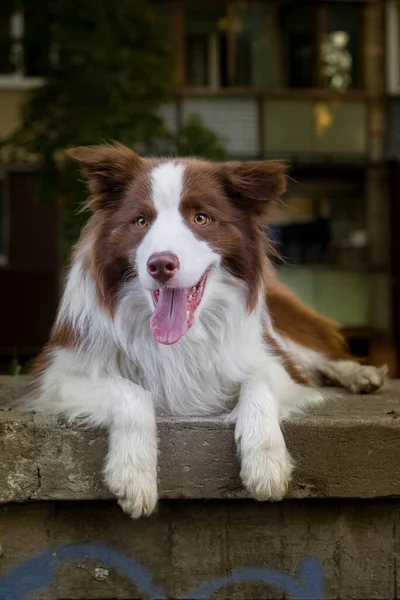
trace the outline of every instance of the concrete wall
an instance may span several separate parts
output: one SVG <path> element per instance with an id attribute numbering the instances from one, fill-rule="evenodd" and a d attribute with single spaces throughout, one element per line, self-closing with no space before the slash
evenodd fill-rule
<path id="1" fill-rule="evenodd" d="M 0 566 L 0 600 L 129 600 L 145 598 L 189 598 L 301 600 L 393 600 L 400 597 L 399 563 L 400 549 L 400 382 L 391 382 L 382 393 L 361 398 L 330 390 L 328 402 L 308 413 L 285 422 L 285 438 L 298 467 L 286 501 L 278 503 L 257 503 L 247 498 L 240 482 L 232 429 L 224 427 L 221 419 L 159 419 L 159 491 L 161 499 L 156 515 L 135 522 L 123 513 L 101 482 L 101 467 L 106 449 L 106 432 L 85 430 L 17 411 L 11 407 L 28 390 L 28 377 L 0 377 Z"/>
<path id="2" fill-rule="evenodd" d="M 0 540 L 2 547 L 0 562 L 0 599 L 7 600 L 27 597 L 36 600 L 74 600 L 160 598 L 206 598 L 238 600 L 300 598 L 304 600 L 353 599 L 364 600 L 397 598 L 399 549 L 398 515 L 400 503 L 396 501 L 288 501 L 277 504 L 262 504 L 244 501 L 162 501 L 156 516 L 138 521 L 129 520 L 114 502 L 62 503 L 47 502 L 6 506 L 0 509 Z M 213 595 L 207 588 L 196 596 L 194 589 L 218 578 L 227 578 L 225 587 Z M 246 574 L 253 580 L 265 576 L 266 582 L 229 582 L 229 578 L 244 569 L 252 569 Z M 134 561 L 145 569 L 155 589 L 152 594 L 144 575 L 135 571 Z M 16 595 L 23 589 L 30 590 L 30 596 Z"/>

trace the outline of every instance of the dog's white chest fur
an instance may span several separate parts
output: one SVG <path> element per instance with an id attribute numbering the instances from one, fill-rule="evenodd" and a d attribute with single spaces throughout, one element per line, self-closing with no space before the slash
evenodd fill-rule
<path id="1" fill-rule="evenodd" d="M 225 367 L 226 361 L 223 349 L 209 347 L 208 352 L 198 347 L 199 353 L 193 346 L 188 349 L 164 348 L 162 352 L 156 351 L 149 356 L 142 358 L 134 373 L 135 381 L 150 392 L 154 403 L 158 410 L 164 411 L 178 416 L 207 414 L 224 411 L 231 405 L 239 390 L 239 383 L 233 381 Z M 133 365 L 126 364 L 126 368 L 129 372 Z M 236 362 L 236 357 L 232 357 L 232 361 Z"/>
<path id="2" fill-rule="evenodd" d="M 120 358 L 122 374 L 149 391 L 157 408 L 178 415 L 208 414 L 223 411 L 231 408 L 237 396 L 241 384 L 248 376 L 259 356 L 261 361 L 263 341 L 262 343 L 261 310 L 248 315 L 243 306 L 240 294 L 232 294 L 228 311 L 226 305 L 226 297 L 221 305 L 210 303 L 211 308 L 205 308 L 200 319 L 184 337 L 176 344 L 169 346 L 160 345 L 153 339 L 146 318 L 130 341 L 126 339 L 126 350 Z M 217 282 L 213 282 L 212 294 L 222 293 Z"/>

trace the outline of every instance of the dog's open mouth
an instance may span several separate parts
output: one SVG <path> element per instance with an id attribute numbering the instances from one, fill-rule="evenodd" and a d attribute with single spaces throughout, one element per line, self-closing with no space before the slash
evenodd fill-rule
<path id="1" fill-rule="evenodd" d="M 176 343 L 184 335 L 194 322 L 194 314 L 201 301 L 208 273 L 206 272 L 201 278 L 196 285 L 190 288 L 175 288 L 165 287 L 152 291 L 152 297 L 155 307 L 150 323 L 152 332 L 156 341 L 162 344 L 169 345 Z"/>

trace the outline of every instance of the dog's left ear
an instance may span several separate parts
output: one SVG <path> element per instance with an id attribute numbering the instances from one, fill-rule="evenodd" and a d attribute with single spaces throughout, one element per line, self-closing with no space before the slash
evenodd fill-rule
<path id="1" fill-rule="evenodd" d="M 145 162 L 134 151 L 121 144 L 115 143 L 110 145 L 86 146 L 70 149 L 65 152 L 66 157 L 77 162 L 89 187 L 91 195 L 85 207 L 91 210 L 106 209 L 113 209 L 125 190 L 141 169 Z"/>
<path id="2" fill-rule="evenodd" d="M 219 176 L 225 191 L 230 200 L 237 206 L 243 210 L 250 211 L 257 215 L 264 214 L 270 202 L 279 198 L 286 190 L 286 178 L 287 166 L 281 162 L 271 160 L 267 161 L 235 162 L 224 163 L 218 166 Z"/>

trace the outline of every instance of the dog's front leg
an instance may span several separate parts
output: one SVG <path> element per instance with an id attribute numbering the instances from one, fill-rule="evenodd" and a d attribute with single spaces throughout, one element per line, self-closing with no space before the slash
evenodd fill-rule
<path id="1" fill-rule="evenodd" d="M 121 377 L 101 377 L 93 378 L 70 371 L 60 371 L 56 362 L 45 374 L 42 384 L 42 392 L 34 404 L 36 410 L 65 416 L 72 421 L 76 419 L 89 426 L 106 427 L 109 433 L 109 448 L 104 471 L 106 483 L 110 489 L 118 498 L 123 509 L 133 517 L 152 514 L 157 502 L 157 441 L 155 411 L 150 393 L 132 382 Z"/>
<path id="2" fill-rule="evenodd" d="M 236 419 L 235 437 L 241 461 L 241 478 L 244 485 L 254 498 L 258 500 L 280 500 L 285 495 L 291 476 L 293 465 L 291 458 L 287 450 L 284 438 L 279 423 L 279 407 L 277 399 L 269 384 L 264 370 L 260 370 L 249 380 L 242 385 L 238 403 L 234 411 Z"/>
<path id="3" fill-rule="evenodd" d="M 104 471 L 106 483 L 112 492 L 118 497 L 120 505 L 124 511 L 134 518 L 150 515 L 155 509 L 157 501 L 157 441 L 155 412 L 150 394 L 138 386 L 131 383 L 132 390 L 113 405 L 113 414 L 109 429 L 109 448 Z"/>

